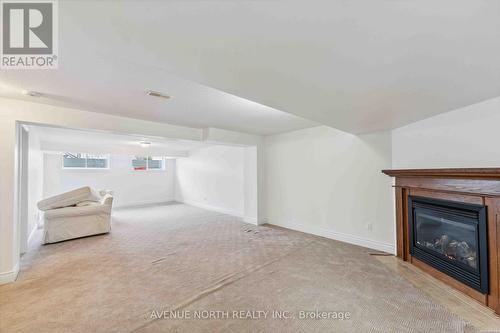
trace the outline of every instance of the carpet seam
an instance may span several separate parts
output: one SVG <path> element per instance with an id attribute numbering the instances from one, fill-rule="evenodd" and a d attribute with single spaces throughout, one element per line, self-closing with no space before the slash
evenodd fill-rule
<path id="1" fill-rule="evenodd" d="M 223 288 L 232 284 L 246 277 L 247 277 L 263 268 L 280 261 L 294 253 L 295 253 L 308 247 L 314 242 L 311 240 L 305 244 L 305 246 L 289 252 L 283 255 L 255 267 L 251 267 L 239 272 L 231 274 L 233 276 L 226 277 L 221 280 L 210 288 L 203 290 L 185 301 L 175 306 L 170 310 L 161 310 L 164 311 L 177 311 L 190 305 L 204 298 L 213 293 L 223 289 Z M 130 333 L 138 332 L 138 330 L 145 328 L 161 318 L 154 318 L 149 321 L 130 331 Z M 229 279 L 234 276 L 236 278 Z"/>

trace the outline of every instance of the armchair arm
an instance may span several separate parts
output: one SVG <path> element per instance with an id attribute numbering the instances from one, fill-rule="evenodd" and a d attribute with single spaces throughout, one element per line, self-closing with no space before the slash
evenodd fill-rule
<path id="1" fill-rule="evenodd" d="M 101 199 L 101 205 L 103 205 L 112 206 L 113 200 L 113 196 L 109 194 L 105 194 Z"/>

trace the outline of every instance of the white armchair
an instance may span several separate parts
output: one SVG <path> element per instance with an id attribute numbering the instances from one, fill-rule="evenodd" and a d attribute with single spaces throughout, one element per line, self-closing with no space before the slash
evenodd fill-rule
<path id="1" fill-rule="evenodd" d="M 109 191 L 101 191 L 102 195 L 87 187 L 82 188 L 40 201 L 38 204 L 39 209 L 44 211 L 44 236 L 43 240 L 45 244 L 93 235 L 108 233 L 111 228 L 111 214 L 113 201 L 113 197 Z M 64 205 L 64 207 L 59 206 Z"/>

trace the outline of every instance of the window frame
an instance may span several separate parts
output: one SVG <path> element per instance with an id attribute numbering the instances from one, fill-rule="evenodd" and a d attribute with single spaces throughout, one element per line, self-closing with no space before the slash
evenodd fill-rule
<path id="1" fill-rule="evenodd" d="M 166 170 L 166 166 L 165 157 L 163 156 L 142 156 L 134 155 L 130 161 L 131 166 L 131 170 L 135 172 L 155 172 L 164 171 Z M 144 169 L 135 169 L 132 162 L 138 158 L 146 158 L 146 168 Z M 161 161 L 161 168 L 156 168 L 150 169 L 149 166 L 148 159 L 151 158 L 156 160 L 160 159 Z"/>
<path id="2" fill-rule="evenodd" d="M 111 161 L 110 154 L 89 153 L 79 152 L 62 152 L 61 157 L 62 170 L 109 170 Z M 106 161 L 106 167 L 102 168 L 98 167 L 69 167 L 64 165 L 65 158 L 64 157 L 65 154 L 80 154 L 85 155 L 85 160 L 86 166 L 88 163 L 88 159 L 87 155 L 99 155 L 105 157 Z"/>

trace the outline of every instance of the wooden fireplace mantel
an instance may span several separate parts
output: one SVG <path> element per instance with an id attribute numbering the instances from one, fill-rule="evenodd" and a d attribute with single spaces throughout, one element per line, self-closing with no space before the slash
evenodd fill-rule
<path id="1" fill-rule="evenodd" d="M 384 174 L 395 178 L 396 216 L 397 256 L 401 259 L 407 261 L 462 292 L 493 309 L 500 316 L 500 168 L 453 168 L 451 169 L 416 169 L 382 170 Z M 408 200 L 409 195 L 416 196 L 478 204 L 486 206 L 487 214 L 488 262 L 489 293 L 484 295 L 411 256 L 409 249 Z"/>
<path id="2" fill-rule="evenodd" d="M 500 168 L 444 168 L 442 169 L 399 169 L 381 170 L 385 174 L 394 177 L 418 177 L 441 178 L 470 179 L 496 179 L 500 180 Z"/>

